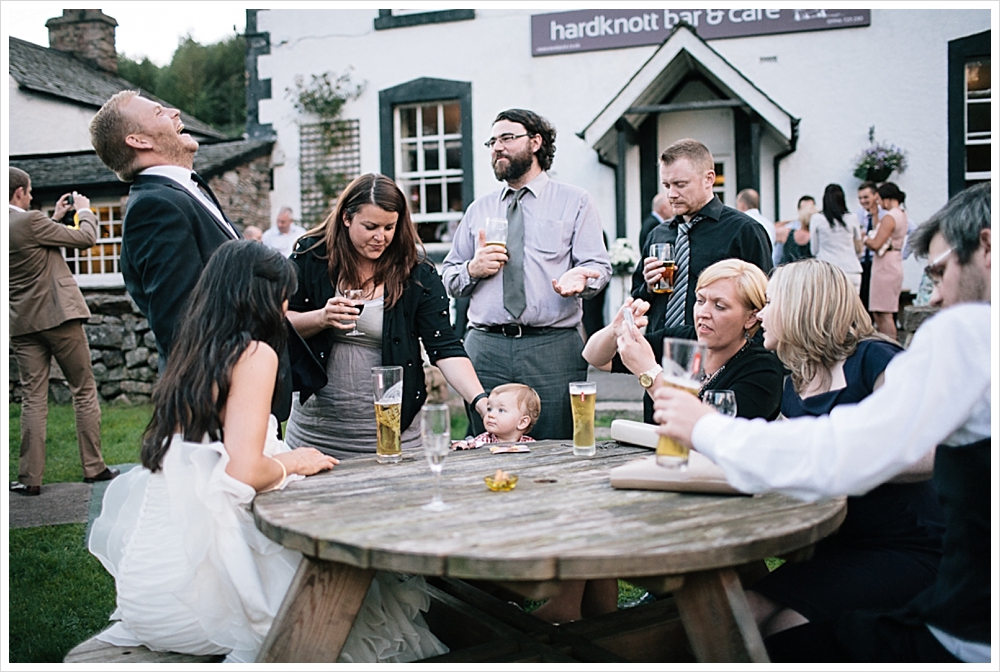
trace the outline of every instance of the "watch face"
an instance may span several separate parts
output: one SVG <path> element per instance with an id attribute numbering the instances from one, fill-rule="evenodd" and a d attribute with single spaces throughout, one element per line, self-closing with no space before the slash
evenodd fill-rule
<path id="1" fill-rule="evenodd" d="M 644 373 L 639 376 L 639 382 L 642 387 L 647 388 L 651 386 L 653 382 L 653 378 L 648 373 Z"/>

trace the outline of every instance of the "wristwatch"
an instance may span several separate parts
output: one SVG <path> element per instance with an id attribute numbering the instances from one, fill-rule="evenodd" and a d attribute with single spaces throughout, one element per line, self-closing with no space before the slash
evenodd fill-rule
<path id="1" fill-rule="evenodd" d="M 663 370 L 661 366 L 657 365 L 648 371 L 643 373 L 638 376 L 639 382 L 642 387 L 646 389 L 650 388 L 656 378 Z"/>

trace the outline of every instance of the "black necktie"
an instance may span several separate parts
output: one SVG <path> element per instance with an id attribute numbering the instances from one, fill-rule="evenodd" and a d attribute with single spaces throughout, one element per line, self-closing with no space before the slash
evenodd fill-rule
<path id="1" fill-rule="evenodd" d="M 236 234 L 235 238 L 241 238 L 235 227 L 226 215 L 219 201 L 206 181 L 197 173 L 192 171 L 191 178 L 215 205 L 228 226 L 224 227 Z"/>

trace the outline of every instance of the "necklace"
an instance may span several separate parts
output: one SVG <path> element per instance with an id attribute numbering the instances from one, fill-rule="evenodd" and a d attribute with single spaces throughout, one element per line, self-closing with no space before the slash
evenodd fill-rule
<path id="1" fill-rule="evenodd" d="M 750 347 L 750 340 L 746 340 L 743 346 L 724 364 L 711 375 L 708 379 L 704 381 L 699 392 L 699 398 L 702 398 L 704 391 L 708 390 L 710 385 L 717 379 L 726 368 L 728 364 L 736 359 Z"/>

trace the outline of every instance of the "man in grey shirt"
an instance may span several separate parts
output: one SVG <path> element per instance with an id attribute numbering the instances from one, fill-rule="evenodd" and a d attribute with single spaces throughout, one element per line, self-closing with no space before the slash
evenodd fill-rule
<path id="1" fill-rule="evenodd" d="M 507 186 L 477 200 L 467 210 L 455 234 L 452 249 L 444 260 L 443 279 L 452 297 L 471 297 L 468 314 L 470 328 L 465 339 L 466 349 L 486 389 L 514 381 L 534 387 L 542 401 L 541 415 L 531 435 L 536 439 L 572 437 L 572 422 L 567 383 L 586 379 L 587 365 L 581 355 L 583 344 L 578 328 L 582 317 L 581 298 L 591 298 L 610 281 L 611 267 L 596 207 L 586 190 L 549 179 L 548 173 L 555 151 L 555 129 L 544 119 L 529 110 L 513 109 L 497 114 L 487 146 L 491 150 L 494 173 Z M 487 217 L 507 218 L 509 227 L 506 245 L 486 244 L 484 225 Z M 471 413 L 472 434 L 484 431 L 478 413 Z"/>

